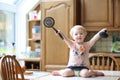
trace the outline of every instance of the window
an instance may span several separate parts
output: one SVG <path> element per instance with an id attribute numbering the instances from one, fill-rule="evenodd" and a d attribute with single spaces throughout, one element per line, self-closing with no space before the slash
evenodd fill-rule
<path id="1" fill-rule="evenodd" d="M 14 46 L 13 47 L 15 40 L 15 34 L 14 31 L 15 33 L 14 29 L 15 31 L 14 23 L 14 13 L 6 11 L 4 11 L 0 10 L 0 55 L 2 55 L 9 52 L 9 51 L 13 50 Z"/>
<path id="2" fill-rule="evenodd" d="M 21 1 L 23 0 L 0 0 L 0 2 L 12 5 L 15 5 Z"/>

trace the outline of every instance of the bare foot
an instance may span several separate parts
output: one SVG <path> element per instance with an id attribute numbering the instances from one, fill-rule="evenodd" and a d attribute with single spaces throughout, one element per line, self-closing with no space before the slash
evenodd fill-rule
<path id="1" fill-rule="evenodd" d="M 91 71 L 91 77 L 100 76 L 104 76 L 104 73 L 102 72 L 95 71 Z"/>
<path id="2" fill-rule="evenodd" d="M 60 76 L 60 75 L 59 71 L 53 71 L 51 74 L 54 76 Z"/>
<path id="3" fill-rule="evenodd" d="M 96 72 L 92 71 L 91 72 L 91 77 L 96 77 Z"/>
<path id="4" fill-rule="evenodd" d="M 102 72 L 96 72 L 96 76 L 104 76 L 104 73 Z"/>

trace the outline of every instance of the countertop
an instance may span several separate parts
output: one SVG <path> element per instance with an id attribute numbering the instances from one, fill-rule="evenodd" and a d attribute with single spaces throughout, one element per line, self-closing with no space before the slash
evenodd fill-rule
<path id="1" fill-rule="evenodd" d="M 120 53 L 116 53 L 106 52 L 100 52 L 103 53 L 113 54 L 114 57 L 120 57 Z M 89 54 L 90 56 L 94 54 L 101 53 L 99 52 L 95 53 L 91 53 Z"/>
<path id="2" fill-rule="evenodd" d="M 40 61 L 42 59 L 39 57 L 35 58 L 17 58 L 18 61 Z"/>
<path id="3" fill-rule="evenodd" d="M 102 72 L 106 75 L 104 76 L 92 77 L 88 78 L 78 77 L 75 76 L 69 77 L 55 76 L 53 76 L 50 74 L 49 74 L 35 78 L 31 79 L 34 80 L 120 80 L 120 72 L 118 71 L 101 71 Z M 99 71 L 101 70 L 97 70 Z"/>

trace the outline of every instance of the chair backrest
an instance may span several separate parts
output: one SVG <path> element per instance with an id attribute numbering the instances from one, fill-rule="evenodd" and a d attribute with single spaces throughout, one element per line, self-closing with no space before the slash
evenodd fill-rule
<path id="1" fill-rule="evenodd" d="M 98 53 L 94 54 L 90 56 L 89 55 L 90 67 L 92 70 L 119 70 L 119 64 L 118 63 L 112 54 L 106 53 Z"/>
<path id="2" fill-rule="evenodd" d="M 15 57 L 8 55 L 3 56 L 0 60 L 0 72 L 2 80 L 24 80 L 24 77 L 23 72 L 19 63 L 16 59 Z"/>

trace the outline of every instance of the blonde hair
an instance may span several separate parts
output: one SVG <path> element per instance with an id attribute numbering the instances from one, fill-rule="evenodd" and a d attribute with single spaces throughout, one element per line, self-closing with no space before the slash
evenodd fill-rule
<path id="1" fill-rule="evenodd" d="M 73 36 L 74 30 L 83 30 L 86 35 L 87 35 L 87 31 L 86 30 L 83 26 L 80 25 L 76 25 L 72 27 L 70 31 L 70 35 Z"/>

